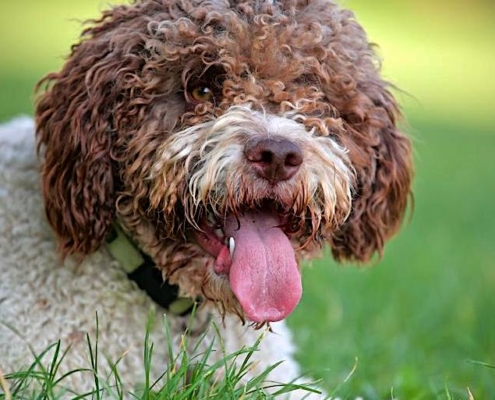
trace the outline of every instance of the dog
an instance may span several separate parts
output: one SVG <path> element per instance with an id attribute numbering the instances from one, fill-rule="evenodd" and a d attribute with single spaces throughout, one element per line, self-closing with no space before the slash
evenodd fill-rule
<path id="1" fill-rule="evenodd" d="M 270 377 L 288 382 L 301 374 L 293 355 L 294 346 L 284 322 L 302 298 L 301 263 L 319 255 L 327 245 L 338 262 L 367 263 L 383 253 L 385 242 L 398 231 L 411 198 L 413 171 L 410 139 L 397 127 L 402 112 L 390 90 L 391 85 L 380 77 L 378 58 L 353 13 L 328 0 L 135 0 L 131 5 L 117 5 L 89 23 L 60 71 L 48 74 L 39 84 L 34 123 L 26 117 L 0 127 L 0 322 L 0 365 L 6 373 L 31 365 L 34 355 L 59 339 L 70 348 L 65 359 L 67 370 L 87 365 L 86 334 L 95 335 L 95 310 L 98 314 L 99 344 L 110 360 L 123 356 L 119 364 L 122 379 L 135 383 L 142 374 L 142 342 L 149 312 L 170 317 L 172 341 L 179 343 L 193 307 L 192 327 L 212 338 L 208 321 L 216 321 L 227 351 L 257 342 L 261 326 L 272 327 L 262 342 L 253 373 L 285 359 Z M 151 329 L 150 338 L 155 344 L 155 360 L 162 371 L 168 362 L 161 329 Z M 72 375 L 70 383 L 74 388 L 84 388 L 88 380 Z"/>

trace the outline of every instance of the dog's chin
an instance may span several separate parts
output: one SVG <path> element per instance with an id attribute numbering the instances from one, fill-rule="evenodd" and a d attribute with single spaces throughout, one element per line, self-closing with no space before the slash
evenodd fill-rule
<path id="1" fill-rule="evenodd" d="M 217 298 L 216 293 L 222 293 L 223 306 L 230 311 L 242 314 L 255 323 L 275 322 L 284 319 L 295 309 L 302 295 L 301 277 L 290 236 L 290 219 L 280 211 L 280 207 L 273 201 L 265 200 L 257 207 L 240 207 L 238 212 L 230 212 L 221 218 L 205 217 L 199 223 L 200 230 L 195 230 L 195 237 L 198 244 L 215 259 L 209 272 L 206 296 Z M 225 285 L 228 285 L 234 299 L 225 299 Z"/>

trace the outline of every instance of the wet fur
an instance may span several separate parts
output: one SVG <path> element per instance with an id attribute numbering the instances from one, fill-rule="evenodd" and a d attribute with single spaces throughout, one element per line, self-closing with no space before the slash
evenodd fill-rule
<path id="1" fill-rule="evenodd" d="M 212 258 L 191 237 L 200 220 L 210 214 L 220 218 L 229 212 L 238 213 L 247 207 L 256 207 L 267 198 L 276 203 L 288 222 L 287 231 L 300 259 L 317 255 L 326 242 L 337 261 L 369 262 L 374 254 L 382 255 L 385 243 L 399 228 L 411 193 L 412 166 L 410 141 L 397 127 L 400 111 L 387 83 L 379 75 L 379 63 L 364 32 L 351 13 L 326 0 L 296 0 L 273 3 L 269 1 L 195 1 L 145 0 L 112 8 L 88 26 L 60 72 L 49 74 L 40 84 L 42 91 L 36 106 L 37 139 L 42 160 L 42 184 L 47 217 L 57 235 L 60 253 L 82 257 L 99 249 L 112 225 L 117 219 L 171 281 L 180 284 L 183 293 L 215 300 L 223 310 L 243 314 L 227 284 L 211 273 Z M 260 179 L 253 177 L 242 158 L 242 148 L 252 135 L 271 135 L 275 133 L 299 142 L 308 161 L 296 177 L 271 191 Z M 207 84 L 214 96 L 210 101 L 198 102 L 191 97 L 192 89 Z"/>

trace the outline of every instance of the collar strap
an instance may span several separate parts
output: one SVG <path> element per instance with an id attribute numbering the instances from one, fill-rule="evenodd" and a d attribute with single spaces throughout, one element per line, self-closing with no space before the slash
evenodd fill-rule
<path id="1" fill-rule="evenodd" d="M 140 289 L 146 292 L 151 299 L 170 312 L 177 315 L 185 315 L 190 313 L 194 307 L 195 301 L 191 298 L 179 296 L 179 289 L 177 285 L 173 285 L 164 280 L 161 272 L 149 256 L 140 251 L 127 235 L 126 235 L 118 225 L 114 224 L 112 229 L 106 239 L 106 246 L 112 256 L 120 265 L 130 279 L 136 282 Z"/>

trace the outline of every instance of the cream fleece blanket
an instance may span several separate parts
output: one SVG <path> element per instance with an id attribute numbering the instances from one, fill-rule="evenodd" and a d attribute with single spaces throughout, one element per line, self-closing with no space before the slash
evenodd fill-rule
<path id="1" fill-rule="evenodd" d="M 99 322 L 100 375 L 106 376 L 108 369 L 107 357 L 112 363 L 122 358 L 118 365 L 119 373 L 129 390 L 145 378 L 142 357 L 146 323 L 150 314 L 154 315 L 155 323 L 149 338 L 154 344 L 153 376 L 157 377 L 163 372 L 168 361 L 166 340 L 163 327 L 164 311 L 155 305 L 126 275 L 105 249 L 96 252 L 79 265 L 72 260 L 61 262 L 55 251 L 56 245 L 52 232 L 45 219 L 40 191 L 33 120 L 23 116 L 0 126 L 0 366 L 5 374 L 27 368 L 36 360 L 33 353 L 38 354 L 61 339 L 62 349 L 70 348 L 60 369 L 60 374 L 74 369 L 90 367 L 86 335 L 96 339 L 96 312 Z M 294 348 L 289 331 L 284 323 L 273 323 L 273 333 L 267 333 L 256 356 L 256 363 L 252 373 L 258 373 L 278 361 L 285 361 L 269 376 L 275 381 L 288 382 L 299 376 L 299 369 L 293 357 Z M 261 333 L 239 323 L 236 317 L 227 318 L 224 325 L 217 316 L 212 316 L 219 326 L 226 351 L 230 352 L 255 342 Z M 76 391 L 88 390 L 94 386 L 91 374 L 87 372 L 72 375 L 63 381 L 65 386 Z M 172 342 L 179 347 L 187 318 L 171 316 L 169 320 L 171 326 Z M 208 310 L 203 310 L 194 320 L 192 329 L 199 328 L 207 318 Z M 223 354 L 218 345 L 218 351 L 213 353 L 212 364 Z M 215 338 L 214 329 L 207 330 L 207 340 Z M 43 359 L 47 367 L 50 357 L 48 353 Z M 305 397 L 307 391 L 290 398 Z"/>

